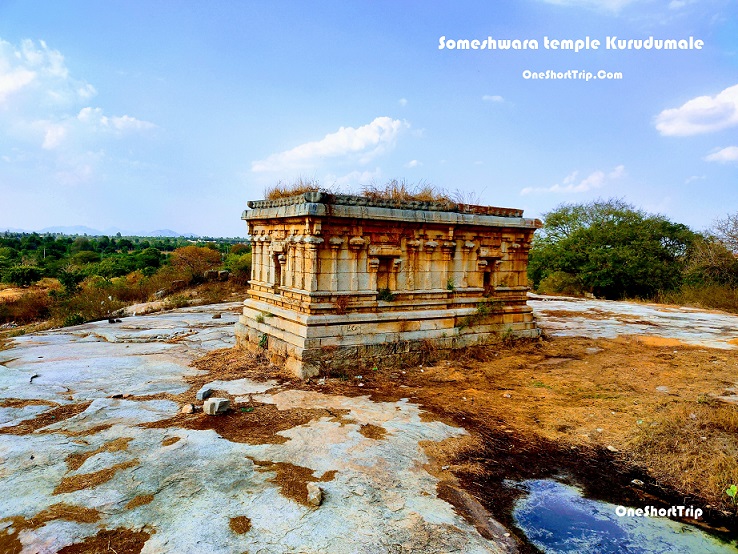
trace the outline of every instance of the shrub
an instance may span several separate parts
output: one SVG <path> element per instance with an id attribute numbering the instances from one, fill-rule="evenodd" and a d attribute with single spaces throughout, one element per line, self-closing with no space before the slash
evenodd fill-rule
<path id="1" fill-rule="evenodd" d="M 251 277 L 252 255 L 251 253 L 244 253 L 239 255 L 235 254 L 230 254 L 226 257 L 225 264 L 225 268 L 230 271 L 231 274 L 230 279 L 234 282 L 241 285 L 245 285 Z"/>
<path id="2" fill-rule="evenodd" d="M 0 302 L 0 322 L 14 322 L 23 324 L 41 320 L 48 317 L 52 300 L 49 295 L 42 291 L 29 291 L 16 298 L 11 300 L 5 300 Z"/>
<path id="3" fill-rule="evenodd" d="M 27 287 L 39 280 L 41 277 L 41 271 L 38 267 L 21 265 L 15 265 L 6 270 L 4 277 L 5 281 L 16 285 L 20 287 Z"/>
<path id="4" fill-rule="evenodd" d="M 537 291 L 543 294 L 561 294 L 569 296 L 583 296 L 585 292 L 580 277 L 561 271 L 557 271 L 547 275 L 539 284 Z"/>

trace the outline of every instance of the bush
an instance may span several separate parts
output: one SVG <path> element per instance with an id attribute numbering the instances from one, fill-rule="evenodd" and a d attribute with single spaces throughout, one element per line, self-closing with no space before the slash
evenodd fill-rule
<path id="1" fill-rule="evenodd" d="M 48 317 L 50 308 L 52 301 L 48 294 L 42 291 L 29 291 L 12 300 L 5 300 L 0 302 L 0 322 L 4 323 L 9 322 L 14 322 L 24 324 L 41 320 Z"/>
<path id="2" fill-rule="evenodd" d="M 569 296 L 584 296 L 584 292 L 583 285 L 579 277 L 562 271 L 556 271 L 549 274 L 541 280 L 537 288 L 537 292 L 544 294 L 561 294 Z"/>
<path id="3" fill-rule="evenodd" d="M 241 285 L 245 285 L 251 277 L 252 255 L 251 253 L 244 253 L 239 255 L 233 254 L 228 255 L 225 262 L 225 267 L 231 274 L 230 279 L 234 282 Z"/>
<path id="4" fill-rule="evenodd" d="M 41 271 L 38 267 L 32 266 L 17 265 L 11 267 L 5 272 L 4 279 L 6 282 L 14 284 L 20 287 L 27 287 L 39 280 L 42 276 Z"/>

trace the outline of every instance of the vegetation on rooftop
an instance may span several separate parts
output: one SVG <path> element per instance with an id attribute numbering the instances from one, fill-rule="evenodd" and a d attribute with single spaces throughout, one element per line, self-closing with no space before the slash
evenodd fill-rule
<path id="1" fill-rule="evenodd" d="M 415 201 L 452 204 L 464 200 L 465 194 L 460 192 L 452 193 L 423 181 L 414 184 L 403 180 L 393 179 L 381 185 L 374 183 L 362 186 L 359 195 L 378 201 L 407 202 Z M 319 181 L 301 178 L 291 183 L 286 183 L 281 181 L 275 185 L 266 189 L 264 195 L 266 200 L 274 200 L 306 193 L 319 191 L 337 194 L 343 193 L 342 191 L 320 186 Z"/>

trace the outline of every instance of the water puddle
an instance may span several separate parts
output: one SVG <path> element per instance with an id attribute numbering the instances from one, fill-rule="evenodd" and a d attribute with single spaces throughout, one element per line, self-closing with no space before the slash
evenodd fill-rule
<path id="1" fill-rule="evenodd" d="M 630 515 L 618 516 L 614 504 L 584 498 L 578 488 L 549 480 L 528 480 L 513 486 L 524 488 L 529 494 L 516 502 L 513 513 L 516 524 L 526 535 L 529 541 L 544 552 L 567 553 L 596 552 L 600 554 L 614 553 L 653 554 L 667 553 L 736 554 L 738 550 L 738 542 L 727 543 L 693 526 L 671 520 L 665 517 L 639 517 Z"/>

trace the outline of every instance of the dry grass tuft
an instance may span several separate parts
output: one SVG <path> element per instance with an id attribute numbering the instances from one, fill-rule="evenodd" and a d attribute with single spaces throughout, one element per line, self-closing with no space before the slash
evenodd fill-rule
<path id="1" fill-rule="evenodd" d="M 366 197 L 373 200 L 380 200 L 398 202 L 412 202 L 410 201 L 453 204 L 454 202 L 449 193 L 424 182 L 420 182 L 414 185 L 408 183 L 404 180 L 400 181 L 394 179 L 382 185 L 370 184 L 362 187 L 361 194 Z"/>
<path id="2" fill-rule="evenodd" d="M 294 196 L 308 192 L 324 191 L 325 189 L 319 186 L 317 180 L 298 178 L 294 183 L 286 183 L 282 181 L 271 187 L 267 188 L 264 192 L 264 198 L 268 200 L 274 200 L 287 197 Z"/>
<path id="3" fill-rule="evenodd" d="M 165 438 L 162 442 L 162 446 L 168 446 L 174 444 L 180 440 L 180 437 L 179 437 L 173 436 L 175 437 L 169 437 Z"/>

